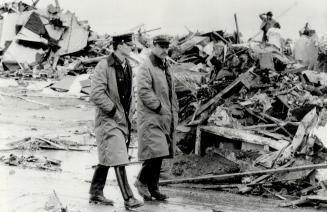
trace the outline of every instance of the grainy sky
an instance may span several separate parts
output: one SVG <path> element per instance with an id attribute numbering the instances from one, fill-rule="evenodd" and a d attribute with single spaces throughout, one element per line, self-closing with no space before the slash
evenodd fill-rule
<path id="1" fill-rule="evenodd" d="M 286 36 L 294 38 L 298 36 L 299 29 L 303 27 L 306 22 L 309 22 L 312 27 L 316 29 L 318 36 L 327 36 L 327 0 L 227 0 L 127 0 L 58 0 L 62 8 L 75 12 L 80 20 L 88 20 L 93 30 L 99 33 L 107 33 L 111 34 L 126 31 L 140 24 L 145 24 L 147 29 L 160 27 L 163 29 L 153 33 L 183 34 L 187 33 L 186 26 L 193 31 L 208 31 L 221 29 L 231 33 L 235 28 L 234 13 L 237 13 L 239 27 L 245 38 L 249 38 L 258 31 L 261 22 L 257 15 L 263 12 L 272 11 L 274 15 L 279 21 Z M 40 0 L 38 6 L 43 9 L 47 4 L 54 3 L 54 0 Z M 25 0 L 29 4 L 32 0 Z"/>

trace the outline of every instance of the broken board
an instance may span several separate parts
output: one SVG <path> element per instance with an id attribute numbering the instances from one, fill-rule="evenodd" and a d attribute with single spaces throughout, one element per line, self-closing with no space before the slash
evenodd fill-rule
<path id="1" fill-rule="evenodd" d="M 204 132 L 210 133 L 215 135 L 220 136 L 236 141 L 241 141 L 242 143 L 242 149 L 247 149 L 251 148 L 251 145 L 256 146 L 260 146 L 263 148 L 266 146 L 270 147 L 277 150 L 283 149 L 285 147 L 289 144 L 289 142 L 285 140 L 276 140 L 257 135 L 250 131 L 243 130 L 223 127 L 213 126 L 198 126 L 196 138 L 195 150 L 195 154 L 199 155 L 203 152 L 205 144 L 202 142 L 204 142 L 201 138 L 201 133 Z"/>

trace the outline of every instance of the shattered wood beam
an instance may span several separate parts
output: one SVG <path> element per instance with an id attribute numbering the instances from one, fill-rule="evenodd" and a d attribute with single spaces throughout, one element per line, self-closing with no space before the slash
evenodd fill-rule
<path id="1" fill-rule="evenodd" d="M 275 123 L 276 124 L 263 124 L 259 125 L 247 126 L 242 127 L 241 129 L 245 130 L 249 130 L 261 128 L 274 127 L 280 126 L 279 125 Z M 291 124 L 296 126 L 299 125 L 300 122 L 284 122 L 286 123 L 281 123 L 281 125 L 286 126 L 284 125 Z"/>
<path id="2" fill-rule="evenodd" d="M 239 188 L 238 187 L 243 185 L 241 184 L 235 184 L 219 185 L 210 185 L 198 184 L 185 183 L 181 184 L 176 184 L 171 187 L 178 188 L 188 188 L 205 189 L 214 189 L 218 190 L 229 189 Z"/>
<path id="3" fill-rule="evenodd" d="M 247 143 L 259 145 L 263 146 L 268 145 L 268 146 L 277 150 L 281 150 L 282 149 L 289 144 L 289 141 L 272 139 L 258 135 L 254 134 L 250 131 L 248 131 L 237 129 L 223 127 L 213 126 L 199 126 L 200 131 L 208 132 L 209 133 L 224 137 L 232 140 L 239 141 Z M 202 142 L 200 137 L 200 143 Z M 198 145 L 201 146 L 201 144 Z"/>
<path id="4" fill-rule="evenodd" d="M 269 122 L 260 116 L 256 114 L 251 110 L 249 108 L 245 108 L 246 112 L 247 112 L 251 115 L 266 123 Z"/>
<path id="5" fill-rule="evenodd" d="M 288 172 L 292 172 L 305 170 L 316 169 L 326 169 L 327 167 L 327 162 L 322 164 L 307 165 L 294 167 L 284 168 L 280 168 L 263 170 L 255 171 L 251 171 L 239 173 L 225 174 L 221 175 L 203 176 L 187 178 L 183 178 L 170 180 L 163 180 L 159 182 L 160 185 L 164 185 L 171 184 L 179 183 L 194 182 L 204 180 L 224 180 L 233 178 L 238 177 L 250 176 L 264 174 L 270 174 Z"/>
<path id="6" fill-rule="evenodd" d="M 237 18 L 237 14 L 235 12 L 234 16 L 236 27 L 236 34 L 237 32 L 236 37 L 236 43 L 240 43 L 239 32 L 239 30 Z"/>
<path id="7" fill-rule="evenodd" d="M 263 187 L 264 190 L 269 193 L 281 199 L 282 200 L 288 200 L 288 199 L 279 194 L 275 192 L 270 191 L 268 188 Z"/>
<path id="8" fill-rule="evenodd" d="M 242 74 L 234 81 L 219 93 L 210 100 L 205 104 L 201 106 L 200 107 L 196 112 L 195 116 L 199 115 L 200 114 L 204 111 L 208 109 L 209 107 L 215 103 L 216 103 L 227 93 L 233 88 L 240 83 L 242 83 L 242 80 L 246 78 L 254 68 L 255 67 L 252 67 L 246 72 Z"/>
<path id="9" fill-rule="evenodd" d="M 282 124 L 284 122 L 281 122 L 277 119 L 266 114 L 262 113 L 260 113 L 261 117 L 262 115 L 263 117 L 268 119 L 276 123 L 292 140 L 293 136 L 289 131 L 284 128 Z"/>
<path id="10" fill-rule="evenodd" d="M 230 44 L 230 42 L 228 41 L 223 37 L 216 32 L 214 31 L 212 31 L 214 35 L 216 35 L 217 36 L 227 44 Z"/>
<path id="11" fill-rule="evenodd" d="M 38 137 L 37 139 L 45 142 L 48 143 L 48 144 L 53 146 L 59 149 L 64 150 L 68 150 L 68 148 L 64 146 L 57 144 L 47 139 L 41 138 Z"/>

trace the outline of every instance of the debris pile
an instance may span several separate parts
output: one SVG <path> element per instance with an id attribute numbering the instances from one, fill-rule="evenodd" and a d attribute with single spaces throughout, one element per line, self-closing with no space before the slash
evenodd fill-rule
<path id="1" fill-rule="evenodd" d="M 27 156 L 28 157 L 22 156 L 18 156 L 12 153 L 8 155 L 4 155 L 0 157 L 0 161 L 1 161 L 11 166 L 20 166 L 18 167 L 37 169 L 52 171 L 61 171 L 61 162 L 60 160 L 52 159 L 45 157 L 37 157 L 33 155 Z"/>
<path id="2" fill-rule="evenodd" d="M 84 145 L 80 143 L 67 140 L 58 139 L 52 138 L 30 137 L 21 140 L 8 143 L 8 146 L 12 148 L 12 149 L 27 150 L 36 150 L 40 149 L 55 150 L 77 151 L 89 151 L 92 146 L 94 145 L 86 144 Z"/>
<path id="3" fill-rule="evenodd" d="M 180 165 L 187 169 L 195 169 L 189 164 L 181 164 L 176 162 L 172 165 L 171 172 L 175 180 L 163 180 L 161 184 L 196 182 L 196 186 L 190 183 L 185 186 L 210 189 L 235 190 L 240 193 L 249 193 L 257 195 L 268 195 L 287 200 L 292 200 L 305 195 L 311 195 L 319 193 L 325 179 L 318 178 L 317 172 L 327 167 L 326 162 L 327 157 L 326 134 L 321 133 L 326 126 L 327 86 L 326 81 L 327 77 L 326 73 L 307 70 L 310 64 L 305 65 L 271 45 L 252 42 L 245 44 L 237 44 L 227 40 L 223 35 L 215 32 L 194 36 L 185 37 L 178 46 L 171 51 L 171 56 L 174 61 L 175 75 L 177 83 L 176 91 L 180 107 L 179 116 L 181 124 L 190 129 L 184 132 L 191 132 L 192 128 L 196 128 L 196 134 L 193 138 L 193 142 L 182 140 L 177 144 L 186 155 L 192 152 L 205 158 L 211 148 L 215 148 L 214 153 L 239 165 L 241 177 L 232 174 L 205 176 L 216 172 L 210 169 L 196 177 L 182 175 Z M 257 156 L 252 158 L 251 163 L 244 163 L 243 159 L 235 158 L 236 153 L 250 151 Z M 219 185 L 198 185 L 209 181 Z M 316 197 L 314 203 L 325 201 L 323 199 L 317 200 L 322 196 Z M 281 170 L 277 173 L 269 173 L 275 170 Z M 220 184 L 228 180 L 229 184 Z M 299 166 L 305 169 L 298 170 Z"/>

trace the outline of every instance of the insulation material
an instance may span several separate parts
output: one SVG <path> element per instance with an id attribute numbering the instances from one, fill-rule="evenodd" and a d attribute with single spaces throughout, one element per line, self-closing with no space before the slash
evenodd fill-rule
<path id="1" fill-rule="evenodd" d="M 76 17 L 71 13 L 66 13 L 60 18 L 64 20 L 64 24 L 66 23 L 70 23 L 70 26 L 64 33 L 61 40 L 59 42 L 59 46 L 62 47 L 58 50 L 57 54 L 59 55 L 63 55 L 68 54 L 79 51 L 86 47 L 87 45 L 88 38 L 89 32 L 87 28 L 78 22 Z"/>
<path id="2" fill-rule="evenodd" d="M 301 36 L 296 42 L 294 48 L 294 55 L 295 59 L 299 61 L 305 65 L 312 65 L 317 63 L 318 55 L 318 49 L 315 45 L 313 41 L 309 37 L 305 36 Z"/>
<path id="3" fill-rule="evenodd" d="M 19 25 L 23 25 L 23 24 L 27 19 L 31 13 L 32 12 L 25 12 L 23 13 L 5 13 L 1 15 L 5 18 L 3 18 L 3 25 L 1 34 L 0 47 L 1 48 L 5 48 L 5 43 L 9 41 L 11 41 L 15 38 L 17 31 L 15 30 L 17 30 L 16 26 Z"/>

